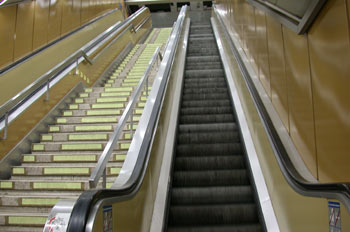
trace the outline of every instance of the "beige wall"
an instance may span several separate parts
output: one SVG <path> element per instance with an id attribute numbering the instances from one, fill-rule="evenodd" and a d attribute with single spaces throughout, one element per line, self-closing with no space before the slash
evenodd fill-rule
<path id="1" fill-rule="evenodd" d="M 24 2 L 14 6 L 0 8 L 0 68 L 10 64 L 15 61 L 65 34 L 66 34 L 96 17 L 111 9 L 118 8 L 120 4 L 124 4 L 122 0 L 63 0 L 34 0 Z"/>
<path id="2" fill-rule="evenodd" d="M 306 35 L 298 35 L 282 25 L 273 18 L 242 0 L 217 0 L 218 8 L 226 12 L 224 21 L 231 31 L 238 34 L 238 38 L 254 69 L 303 159 L 313 175 L 323 182 L 335 182 L 350 181 L 350 175 L 348 171 L 348 164 L 350 160 L 350 35 L 350 26 L 349 22 L 350 14 L 350 1 L 329 0 Z"/>

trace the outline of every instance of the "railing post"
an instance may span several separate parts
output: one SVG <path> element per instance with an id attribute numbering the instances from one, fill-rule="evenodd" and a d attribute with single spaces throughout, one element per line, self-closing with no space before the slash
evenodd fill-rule
<path id="1" fill-rule="evenodd" d="M 49 83 L 50 85 L 50 80 L 48 80 L 46 86 L 47 84 L 46 97 L 46 101 L 49 101 L 49 90 L 50 86 Z"/>
<path id="2" fill-rule="evenodd" d="M 77 58 L 76 61 L 76 66 L 75 75 L 78 75 L 79 73 L 78 64 L 79 66 L 79 58 Z"/>
<path id="3" fill-rule="evenodd" d="M 6 112 L 5 116 L 5 120 L 4 133 L 3 138 L 4 140 L 7 139 L 8 131 L 8 122 L 9 112 Z"/>
<path id="4" fill-rule="evenodd" d="M 147 76 L 146 83 L 146 96 L 148 97 L 149 94 L 148 93 L 149 80 L 149 76 Z"/>
<path id="5" fill-rule="evenodd" d="M 131 137 L 130 135 L 131 139 L 133 135 L 133 108 L 131 111 L 131 115 L 130 118 L 131 116 L 130 121 L 130 133 Z"/>
<path id="6" fill-rule="evenodd" d="M 107 168 L 104 168 L 103 175 L 103 181 L 102 186 L 105 190 L 106 186 L 107 172 Z"/>

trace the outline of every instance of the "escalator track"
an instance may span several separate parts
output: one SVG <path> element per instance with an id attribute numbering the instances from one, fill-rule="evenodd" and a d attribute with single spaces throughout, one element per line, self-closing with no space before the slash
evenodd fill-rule
<path id="1" fill-rule="evenodd" d="M 212 29 L 210 24 L 191 24 L 190 31 L 188 49 L 186 60 L 184 84 L 180 109 L 176 146 L 169 200 L 167 227 L 167 231 L 219 231 L 248 232 L 263 231 L 264 227 L 259 221 L 259 207 L 255 201 L 255 191 L 250 178 L 250 172 L 246 164 L 244 148 L 240 138 L 239 128 L 235 118 L 233 105 L 230 99 L 224 72 Z"/>

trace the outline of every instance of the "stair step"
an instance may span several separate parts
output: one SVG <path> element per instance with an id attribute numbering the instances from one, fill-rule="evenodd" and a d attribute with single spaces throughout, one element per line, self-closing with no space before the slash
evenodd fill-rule
<path id="1" fill-rule="evenodd" d="M 22 163 L 36 163 L 34 162 L 41 163 L 69 163 L 78 162 L 82 163 L 93 162 L 97 162 L 101 154 L 101 152 L 95 153 L 78 153 L 72 152 L 66 153 L 60 152 L 55 154 L 51 153 L 45 154 L 26 154 L 22 156 Z M 124 161 L 127 154 L 123 153 L 114 153 L 111 157 L 110 161 Z"/>
<path id="2" fill-rule="evenodd" d="M 80 166 L 66 165 L 65 166 L 61 165 L 57 166 L 57 164 L 53 165 L 46 166 L 42 165 L 38 166 L 39 165 L 34 165 L 28 166 L 30 165 L 15 167 L 12 168 L 12 176 L 90 176 L 92 172 L 95 168 L 96 164 L 91 165 L 85 163 L 83 166 L 81 164 Z M 107 175 L 118 175 L 121 169 L 122 165 L 121 163 L 114 163 L 112 168 L 110 163 L 107 167 Z"/>
<path id="3" fill-rule="evenodd" d="M 39 178 L 31 177 L 25 178 L 25 176 L 22 176 L 21 179 L 11 180 L 4 180 L 0 181 L 0 190 L 27 190 L 34 191 L 32 190 L 49 191 L 84 191 L 90 189 L 89 187 L 88 178 L 85 176 L 83 180 L 79 180 L 79 178 L 72 176 L 66 176 L 62 177 L 57 175 L 57 178 L 52 178 L 52 180 L 47 180 L 46 177 L 37 177 Z M 110 178 L 108 176 L 107 183 L 107 187 L 110 187 L 114 181 L 115 177 Z M 101 181 L 99 186 L 101 189 Z"/>
<path id="4" fill-rule="evenodd" d="M 65 124 L 59 125 L 50 125 L 49 128 L 48 132 L 51 133 L 62 133 L 81 132 L 109 132 L 113 131 L 116 127 L 117 125 L 116 123 L 112 124 L 106 124 L 96 123 L 92 124 L 94 125 L 81 123 L 81 124 L 76 125 L 72 124 L 64 125 Z M 123 130 L 127 130 L 130 131 L 130 125 L 127 121 L 125 129 Z M 134 128 L 132 129 L 136 129 L 137 123 L 134 122 L 133 126 Z M 135 112 L 135 114 L 139 113 L 141 112 Z"/>
<path id="5" fill-rule="evenodd" d="M 102 151 L 107 143 L 108 142 L 86 142 L 80 141 L 82 142 L 64 142 L 66 143 L 58 142 L 54 142 L 36 143 L 32 144 L 32 151 L 35 152 L 40 152 L 61 151 Z M 131 141 L 126 141 L 120 140 L 114 150 L 119 149 L 121 150 L 128 149 Z"/>

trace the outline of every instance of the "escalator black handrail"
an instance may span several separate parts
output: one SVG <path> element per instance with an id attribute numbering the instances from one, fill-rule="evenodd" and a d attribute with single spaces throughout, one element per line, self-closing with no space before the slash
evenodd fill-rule
<path id="1" fill-rule="evenodd" d="M 340 201 L 344 204 L 348 211 L 350 211 L 350 183 L 312 183 L 302 177 L 293 164 L 279 135 L 274 125 L 268 112 L 265 107 L 263 102 L 245 65 L 234 43 L 231 38 L 229 33 L 223 20 L 215 5 L 213 7 L 219 21 L 224 31 L 225 36 L 230 46 L 232 52 L 237 62 L 245 82 L 247 88 L 252 98 L 269 140 L 274 152 L 277 161 L 281 171 L 290 186 L 297 192 L 303 195 L 307 196 L 323 198 L 336 199 Z"/>
<path id="2" fill-rule="evenodd" d="M 33 95 L 39 91 L 47 84 L 49 90 L 50 82 L 62 73 L 65 69 L 69 67 L 76 62 L 82 57 L 87 60 L 91 65 L 95 59 L 98 56 L 106 50 L 103 49 L 97 53 L 96 57 L 92 59 L 87 56 L 91 54 L 98 48 L 102 46 L 107 43 L 109 47 L 110 41 L 105 41 L 106 39 L 119 33 L 116 38 L 120 38 L 120 35 L 126 31 L 132 28 L 133 25 L 129 24 L 133 20 L 147 9 L 146 7 L 139 8 L 139 10 L 122 22 L 118 22 L 110 27 L 102 33 L 72 54 L 26 87 L 13 97 L 0 106 L 0 122 L 5 120 L 5 126 L 4 139 L 8 138 L 7 137 L 7 127 L 9 123 L 8 121 L 9 115 L 30 99 Z M 116 40 L 111 41 L 113 42 Z"/>
<path id="3" fill-rule="evenodd" d="M 112 189 L 89 190 L 82 193 L 76 202 L 72 211 L 68 225 L 67 231 L 74 232 L 93 231 L 93 223 L 99 210 L 105 201 L 111 204 L 120 201 L 130 199 L 138 192 L 144 178 L 150 156 L 150 152 L 155 134 L 162 104 L 165 95 L 165 91 L 169 77 L 170 71 L 173 64 L 178 43 L 183 26 L 186 14 L 187 6 L 183 6 L 179 14 L 175 28 L 169 38 L 172 42 L 169 42 L 163 57 L 163 59 L 153 85 L 150 97 L 155 96 L 154 100 L 154 104 L 151 109 L 147 108 L 149 100 L 147 101 L 144 112 L 148 112 L 147 116 L 145 117 L 147 129 L 144 130 L 144 136 L 140 142 L 136 162 L 128 179 L 121 185 L 116 184 L 118 181 L 118 177 L 112 187 Z M 134 138 L 137 137 L 138 131 L 143 119 L 143 114 L 141 118 L 136 132 Z M 123 168 L 127 165 L 124 163 L 121 173 L 123 172 Z"/>

